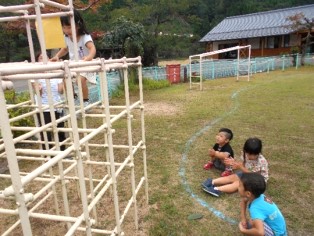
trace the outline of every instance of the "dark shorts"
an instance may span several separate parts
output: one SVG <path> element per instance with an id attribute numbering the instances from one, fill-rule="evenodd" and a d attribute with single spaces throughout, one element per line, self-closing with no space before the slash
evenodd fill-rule
<path id="1" fill-rule="evenodd" d="M 219 170 L 224 171 L 225 169 L 225 164 L 218 159 L 215 159 L 213 162 L 215 168 Z"/>

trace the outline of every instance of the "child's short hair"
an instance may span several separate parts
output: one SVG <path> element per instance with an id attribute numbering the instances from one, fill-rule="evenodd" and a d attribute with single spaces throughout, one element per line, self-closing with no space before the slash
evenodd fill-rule
<path id="1" fill-rule="evenodd" d="M 227 128 L 222 128 L 218 131 L 221 132 L 227 133 L 226 134 L 226 138 L 230 140 L 228 141 L 231 141 L 233 137 L 233 134 L 231 130 Z"/>
<path id="2" fill-rule="evenodd" d="M 242 183 L 245 191 L 249 191 L 250 192 L 257 198 L 266 191 L 266 184 L 265 179 L 261 174 L 253 172 L 248 172 L 250 173 L 242 173 L 240 180 Z"/>
<path id="3" fill-rule="evenodd" d="M 245 143 L 244 144 L 243 149 L 243 153 L 253 154 L 257 155 L 261 153 L 262 149 L 262 141 L 259 139 L 255 137 L 247 139 Z"/>

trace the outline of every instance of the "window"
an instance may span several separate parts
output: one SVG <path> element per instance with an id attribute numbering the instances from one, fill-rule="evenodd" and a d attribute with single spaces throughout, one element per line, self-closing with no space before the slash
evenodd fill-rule
<path id="1" fill-rule="evenodd" d="M 237 58 L 237 52 L 235 51 L 228 51 L 230 52 L 220 53 L 219 55 L 219 59 L 233 59 Z M 219 50 L 228 48 L 238 46 L 238 44 L 234 43 L 231 43 L 227 44 L 219 44 L 218 47 Z"/>
<path id="2" fill-rule="evenodd" d="M 268 37 L 267 40 L 267 48 L 279 48 L 280 42 L 280 37 L 278 36 L 274 36 L 276 37 Z"/>
<path id="3" fill-rule="evenodd" d="M 283 47 L 289 47 L 290 43 L 290 35 L 284 35 L 283 38 Z"/>
<path id="4" fill-rule="evenodd" d="M 267 48 L 274 48 L 274 37 L 268 37 L 267 40 Z"/>

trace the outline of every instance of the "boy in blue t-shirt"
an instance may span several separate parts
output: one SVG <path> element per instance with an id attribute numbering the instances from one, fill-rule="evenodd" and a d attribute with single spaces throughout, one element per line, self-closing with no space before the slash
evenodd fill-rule
<path id="1" fill-rule="evenodd" d="M 246 235 L 284 236 L 288 235 L 287 234 L 285 219 L 275 203 L 273 202 L 263 194 L 266 189 L 266 183 L 264 177 L 258 173 L 252 173 L 243 173 L 240 180 L 238 191 L 241 197 L 241 201 L 240 205 L 241 209 L 241 221 L 239 224 L 239 230 Z M 247 220 L 246 215 L 246 209 L 248 208 L 250 215 L 251 220 Z"/>

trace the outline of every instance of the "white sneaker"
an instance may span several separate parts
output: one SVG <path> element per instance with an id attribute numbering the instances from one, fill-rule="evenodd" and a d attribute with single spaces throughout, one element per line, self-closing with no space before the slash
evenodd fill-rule
<path id="1" fill-rule="evenodd" d="M 85 101 L 83 104 L 85 109 L 88 105 L 90 105 L 89 101 Z M 88 113 L 89 109 L 87 109 L 86 108 L 85 113 Z"/>
<path id="2" fill-rule="evenodd" d="M 84 104 L 84 108 L 85 108 L 89 105 L 89 101 L 86 101 L 82 104 Z"/>

